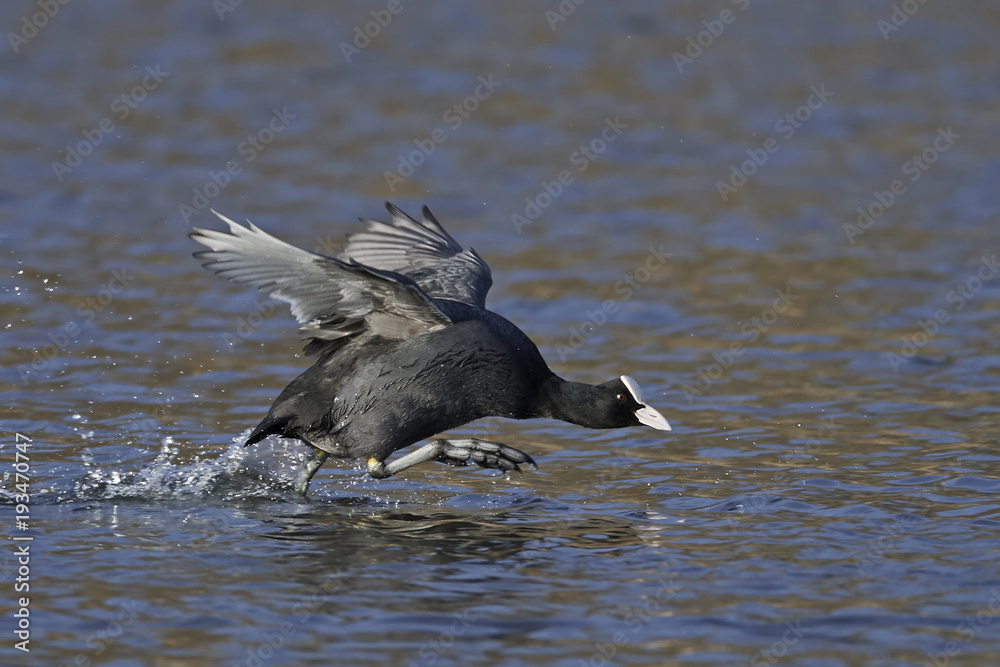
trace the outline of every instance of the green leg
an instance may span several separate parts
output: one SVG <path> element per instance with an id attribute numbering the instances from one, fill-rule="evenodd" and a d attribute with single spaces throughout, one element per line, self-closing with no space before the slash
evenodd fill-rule
<path id="1" fill-rule="evenodd" d="M 296 480 L 296 490 L 300 495 L 305 496 L 309 485 L 312 478 L 329 456 L 327 452 L 317 448 L 307 457 L 303 470 L 299 474 Z"/>

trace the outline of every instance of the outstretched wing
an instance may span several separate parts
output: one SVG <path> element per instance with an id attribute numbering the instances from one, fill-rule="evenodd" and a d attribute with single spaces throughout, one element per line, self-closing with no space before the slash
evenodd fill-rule
<path id="1" fill-rule="evenodd" d="M 391 224 L 363 218 L 368 227 L 366 231 L 349 235 L 344 255 L 360 264 L 405 275 L 412 279 L 426 295 L 433 298 L 448 299 L 484 308 L 486 295 L 492 284 L 491 270 L 473 249 L 464 250 L 443 228 L 426 206 L 422 208 L 423 219 L 418 222 L 389 202 L 385 204 L 392 217 Z"/>
<path id="2" fill-rule="evenodd" d="M 204 267 L 237 283 L 254 286 L 273 298 L 290 304 L 292 313 L 301 325 L 300 331 L 310 342 L 306 347 L 306 354 L 337 349 L 354 337 L 368 332 L 390 338 L 404 339 L 442 327 L 451 321 L 429 299 L 412 279 L 404 275 L 312 253 L 279 240 L 250 223 L 245 227 L 220 214 L 215 214 L 229 226 L 229 232 L 195 228 L 189 237 L 210 249 L 196 252 L 195 256 L 205 260 Z"/>

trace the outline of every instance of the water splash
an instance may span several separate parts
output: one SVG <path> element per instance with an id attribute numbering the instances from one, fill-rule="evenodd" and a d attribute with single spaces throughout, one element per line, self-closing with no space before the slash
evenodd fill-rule
<path id="1" fill-rule="evenodd" d="M 172 436 L 163 438 L 160 452 L 150 464 L 137 471 L 125 471 L 99 465 L 88 451 L 82 455 L 87 474 L 75 483 L 74 488 L 78 499 L 103 498 L 177 499 L 186 497 L 245 498 L 287 498 L 293 492 L 293 483 L 306 458 L 304 448 L 296 441 L 272 436 L 249 448 L 243 445 L 250 429 L 234 438 L 225 451 L 215 459 L 197 459 L 189 462 L 178 462 L 178 449 Z"/>

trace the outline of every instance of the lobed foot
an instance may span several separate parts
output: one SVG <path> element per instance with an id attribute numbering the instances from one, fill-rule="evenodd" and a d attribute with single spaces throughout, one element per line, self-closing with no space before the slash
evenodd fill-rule
<path id="1" fill-rule="evenodd" d="M 537 469 L 537 466 L 530 456 L 519 450 L 502 444 L 474 439 L 462 439 L 458 440 L 443 440 L 437 441 L 441 448 L 437 461 L 457 466 L 465 466 L 471 461 L 484 468 L 507 471 L 512 470 L 520 471 L 519 464 L 529 463 Z"/>
<path id="2" fill-rule="evenodd" d="M 379 479 L 394 475 L 412 466 L 429 461 L 436 461 L 456 466 L 467 466 L 470 461 L 484 468 L 508 471 L 520 471 L 520 464 L 529 464 L 537 469 L 537 466 L 531 457 L 524 452 L 502 444 L 472 438 L 462 439 L 433 441 L 415 451 L 389 463 L 372 458 L 368 460 L 367 469 L 370 476 Z"/>

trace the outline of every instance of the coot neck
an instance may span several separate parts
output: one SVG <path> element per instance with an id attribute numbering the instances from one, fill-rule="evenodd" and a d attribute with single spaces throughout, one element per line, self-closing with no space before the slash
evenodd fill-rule
<path id="1" fill-rule="evenodd" d="M 599 399 L 599 393 L 596 386 L 583 383 L 568 381 L 553 375 L 540 386 L 539 393 L 540 410 L 541 416 L 558 419 L 588 428 L 601 428 L 595 421 L 595 416 L 593 406 Z"/>

